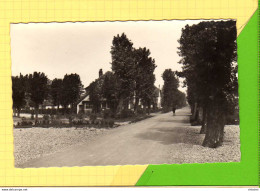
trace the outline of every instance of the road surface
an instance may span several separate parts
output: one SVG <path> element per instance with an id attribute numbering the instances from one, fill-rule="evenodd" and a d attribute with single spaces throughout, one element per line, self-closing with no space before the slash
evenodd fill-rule
<path id="1" fill-rule="evenodd" d="M 116 128 L 103 135 L 101 135 L 91 142 L 72 146 L 61 151 L 41 158 L 31 160 L 17 167 L 27 168 L 28 167 L 39 167 L 86 166 L 112 165 L 143 164 L 162 164 L 170 162 L 169 149 L 175 144 L 183 142 L 182 137 L 182 127 L 186 127 L 189 126 L 189 121 L 190 109 L 186 107 L 176 111 L 175 117 L 171 113 L 159 114 L 151 118 L 135 123 Z"/>

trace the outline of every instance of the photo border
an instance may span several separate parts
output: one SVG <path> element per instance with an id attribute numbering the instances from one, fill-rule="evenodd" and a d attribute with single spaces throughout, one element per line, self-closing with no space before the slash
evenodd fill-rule
<path id="1" fill-rule="evenodd" d="M 258 21 L 257 0 L 181 0 L 148 0 L 119 1 L 115 0 L 107 1 L 100 0 L 96 1 L 84 0 L 71 1 L 63 0 L 28 0 L 24 1 L 16 0 L 1 0 L 0 5 L 0 117 L 0 186 L 111 186 L 176 185 L 258 185 L 258 88 L 257 42 L 258 36 Z M 239 91 L 241 154 L 241 163 L 222 163 L 156 165 L 138 165 L 85 167 L 39 168 L 32 168 L 20 169 L 14 167 L 14 159 L 12 105 L 11 61 L 10 32 L 10 23 L 44 22 L 71 22 L 104 21 L 151 20 L 174 20 L 176 19 L 237 19 L 238 41 Z"/>

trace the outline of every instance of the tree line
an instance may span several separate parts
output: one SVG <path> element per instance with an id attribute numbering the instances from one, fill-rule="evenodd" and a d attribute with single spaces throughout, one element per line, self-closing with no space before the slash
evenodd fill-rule
<path id="1" fill-rule="evenodd" d="M 179 84 L 177 73 L 170 69 L 166 69 L 162 76 L 164 83 L 162 92 L 154 86 L 155 80 L 154 71 L 156 67 L 155 60 L 151 56 L 150 50 L 145 47 L 134 48 L 132 43 L 124 33 L 113 37 L 111 49 L 110 53 L 112 58 L 111 67 L 112 71 L 109 71 L 103 74 L 102 68 L 99 73 L 100 77 L 89 84 L 85 89 L 88 95 L 92 105 L 92 112 L 97 113 L 101 112 L 101 103 L 105 100 L 113 114 L 119 114 L 123 111 L 128 109 L 129 103 L 134 103 L 134 112 L 137 113 L 140 108 L 141 103 L 143 107 L 142 110 L 146 113 L 150 113 L 151 106 L 157 107 L 158 97 L 159 93 L 162 93 L 162 105 L 165 111 L 170 111 L 172 106 L 181 107 L 186 104 L 185 94 L 178 90 Z M 12 77 L 13 89 L 13 105 L 14 111 L 19 115 L 22 107 L 23 108 L 28 101 L 30 106 L 34 107 L 36 118 L 38 121 L 39 106 L 43 104 L 44 100 L 51 100 L 53 106 L 57 106 L 59 111 L 60 104 L 66 111 L 69 105 L 73 110 L 83 92 L 83 87 L 79 74 L 66 74 L 63 79 L 56 78 L 52 81 L 43 73 L 37 71 L 32 74 L 22 75 Z"/>
<path id="2" fill-rule="evenodd" d="M 180 108 L 186 105 L 186 97 L 185 93 L 184 93 L 179 90 L 178 91 L 179 84 L 179 80 L 177 74 L 179 73 L 176 71 L 172 71 L 171 69 L 167 69 L 163 72 L 162 76 L 164 83 L 162 91 L 162 104 L 163 112 L 169 112 L 173 108 L 178 109 L 176 108 Z"/>
<path id="3" fill-rule="evenodd" d="M 53 81 L 49 80 L 45 73 L 37 72 L 32 73 L 34 74 L 30 74 L 24 75 L 20 74 L 19 76 L 12 76 L 12 87 L 13 95 L 12 93 L 14 113 L 17 113 L 18 116 L 20 116 L 20 111 L 27 103 L 34 108 L 35 113 L 36 121 L 38 121 L 39 106 L 43 104 L 44 100 L 48 99 L 52 100 L 52 105 L 59 107 L 61 104 L 66 110 L 70 104 L 72 110 L 78 100 L 82 91 L 83 86 L 81 82 L 79 74 L 66 74 L 63 79 L 59 79 L 55 78 Z"/>
<path id="4" fill-rule="evenodd" d="M 182 72 L 179 72 L 178 75 L 185 78 L 185 84 L 187 87 L 187 96 L 188 102 L 191 106 L 192 113 L 194 117 L 193 121 L 198 119 L 198 112 L 201 107 L 203 111 L 203 115 L 201 132 L 206 134 L 203 142 L 203 146 L 215 148 L 223 144 L 224 128 L 226 121 L 226 116 L 234 111 L 235 106 L 237 106 L 238 91 L 237 68 L 236 60 L 237 62 L 236 27 L 236 21 L 211 21 L 209 22 L 203 22 L 191 26 L 187 25 L 182 30 L 182 34 L 180 40 L 179 54 L 182 58 L 179 63 L 182 64 Z"/>

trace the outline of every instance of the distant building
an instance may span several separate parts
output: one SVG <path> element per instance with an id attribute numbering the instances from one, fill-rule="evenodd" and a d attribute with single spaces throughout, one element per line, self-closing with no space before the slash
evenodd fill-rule
<path id="1" fill-rule="evenodd" d="M 85 94 L 85 96 L 84 94 L 78 103 L 77 106 L 77 113 L 84 112 L 82 113 L 90 112 L 92 111 L 93 105 L 89 98 L 89 94 Z M 109 109 L 107 102 L 105 99 L 103 99 L 100 104 L 101 110 L 108 109 Z"/>

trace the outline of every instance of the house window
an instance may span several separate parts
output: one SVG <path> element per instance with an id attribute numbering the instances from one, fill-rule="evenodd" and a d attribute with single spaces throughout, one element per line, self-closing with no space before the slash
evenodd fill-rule
<path id="1" fill-rule="evenodd" d="M 106 102 L 103 102 L 102 104 L 102 108 L 106 108 Z"/>
<path id="2" fill-rule="evenodd" d="M 92 108 L 92 104 L 88 102 L 83 103 L 85 104 L 85 109 L 89 109 Z"/>

